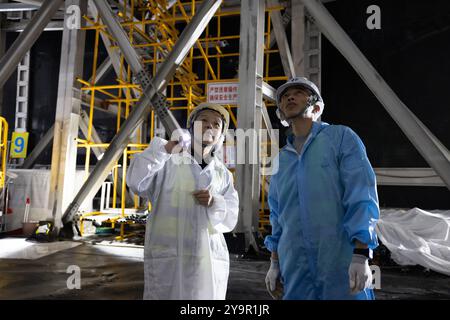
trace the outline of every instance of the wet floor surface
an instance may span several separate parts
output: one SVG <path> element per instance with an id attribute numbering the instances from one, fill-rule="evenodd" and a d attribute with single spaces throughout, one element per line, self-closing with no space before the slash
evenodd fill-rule
<path id="1" fill-rule="evenodd" d="M 101 245 L 83 244 L 77 247 L 58 252 L 35 260 L 0 259 L 0 299 L 100 299 L 109 300 L 114 299 L 137 300 L 142 299 L 143 285 L 143 249 L 138 247 L 117 247 Z M 398 267 L 387 267 L 381 269 L 381 289 L 375 291 L 378 300 L 398 299 L 450 299 L 450 277 L 432 272 L 425 272 L 419 268 L 411 268 L 407 272 Z M 227 299 L 244 300 L 260 300 L 271 299 L 265 289 L 264 278 L 269 266 L 269 261 L 265 260 L 244 259 L 232 254 Z M 67 282 L 71 285 L 77 285 L 70 276 L 74 274 L 70 266 L 76 266 L 80 268 L 81 276 L 81 289 L 68 289 Z"/>

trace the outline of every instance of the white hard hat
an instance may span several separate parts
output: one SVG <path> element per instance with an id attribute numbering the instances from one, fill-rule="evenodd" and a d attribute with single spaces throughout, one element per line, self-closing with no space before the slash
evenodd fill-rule
<path id="1" fill-rule="evenodd" d="M 300 86 L 308 89 L 317 97 L 317 101 L 323 102 L 320 92 L 317 86 L 311 81 L 304 77 L 294 77 L 289 80 L 284 84 L 279 87 L 276 92 L 277 106 L 279 107 L 280 100 L 282 95 L 288 88 Z"/>
<path id="2" fill-rule="evenodd" d="M 212 110 L 217 112 L 222 116 L 223 122 L 223 128 L 222 132 L 224 133 L 227 132 L 229 125 L 230 120 L 230 116 L 228 112 L 222 105 L 218 104 L 203 102 L 198 105 L 190 114 L 187 121 L 187 129 L 193 128 L 193 124 L 199 113 L 200 112 L 204 110 Z"/>
<path id="3" fill-rule="evenodd" d="M 281 98 L 284 92 L 288 89 L 292 87 L 302 87 L 308 89 L 312 94 L 313 98 L 312 103 L 315 105 L 319 105 L 321 110 L 319 114 L 323 112 L 324 104 L 323 99 L 317 86 L 311 81 L 304 77 L 295 77 L 290 79 L 285 83 L 278 88 L 276 92 L 276 100 L 277 108 L 276 113 L 279 118 L 284 126 L 289 126 L 288 122 L 285 120 L 283 115 L 280 109 Z"/>

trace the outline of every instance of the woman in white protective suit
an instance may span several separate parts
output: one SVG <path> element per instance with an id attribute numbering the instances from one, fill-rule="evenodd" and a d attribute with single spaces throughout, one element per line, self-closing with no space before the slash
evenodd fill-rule
<path id="1" fill-rule="evenodd" d="M 175 299 L 196 300 L 225 299 L 229 272 L 229 254 L 223 233 L 232 231 L 237 223 L 238 215 L 238 196 L 233 184 L 233 175 L 214 154 L 222 145 L 229 122 L 229 113 L 221 106 L 216 104 L 202 103 L 189 116 L 187 126 L 190 133 L 184 140 L 192 143 L 185 143 L 174 141 L 168 141 L 155 137 L 151 142 L 148 148 L 132 160 L 127 175 L 127 184 L 134 193 L 151 201 L 152 209 L 147 222 L 144 253 L 144 270 L 145 278 L 144 299 Z M 196 162 L 192 149 L 201 150 L 205 161 Z"/>

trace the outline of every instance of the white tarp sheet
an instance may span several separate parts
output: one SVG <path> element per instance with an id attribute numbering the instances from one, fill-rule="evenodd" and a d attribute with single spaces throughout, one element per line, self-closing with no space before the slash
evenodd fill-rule
<path id="1" fill-rule="evenodd" d="M 8 207 L 13 211 L 6 216 L 6 231 L 11 231 L 21 229 L 24 216 L 26 199 L 28 196 L 30 200 L 29 222 L 42 220 L 46 220 L 52 217 L 52 212 L 48 209 L 49 203 L 50 177 L 50 170 L 34 169 L 11 169 L 7 170 L 17 175 L 10 185 L 9 194 L 9 202 Z M 85 174 L 84 170 L 77 170 L 74 181 L 75 191 L 78 192 L 84 182 Z M 92 211 L 92 199 L 86 199 L 80 208 L 80 211 L 88 212 Z"/>
<path id="2" fill-rule="evenodd" d="M 424 267 L 443 274 L 450 275 L 450 211 L 434 211 L 430 212 L 415 208 L 410 210 L 399 210 L 392 209 L 381 210 L 381 216 L 376 228 L 378 237 L 391 253 L 391 257 L 398 265 L 420 265 Z"/>

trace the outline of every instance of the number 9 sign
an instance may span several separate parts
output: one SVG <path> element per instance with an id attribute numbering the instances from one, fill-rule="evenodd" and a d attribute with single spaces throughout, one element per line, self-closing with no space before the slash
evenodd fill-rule
<path id="1" fill-rule="evenodd" d="M 27 148 L 29 132 L 13 132 L 12 137 L 10 153 L 11 158 L 26 158 L 27 152 Z"/>

